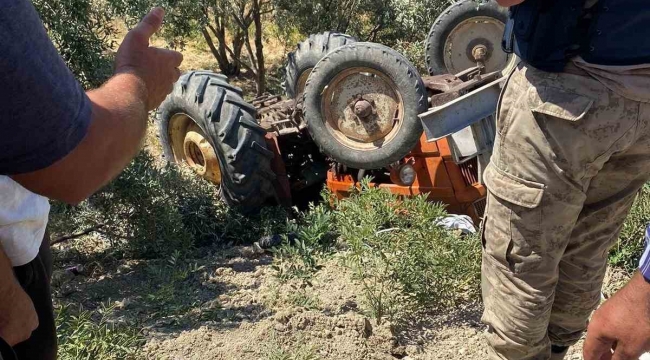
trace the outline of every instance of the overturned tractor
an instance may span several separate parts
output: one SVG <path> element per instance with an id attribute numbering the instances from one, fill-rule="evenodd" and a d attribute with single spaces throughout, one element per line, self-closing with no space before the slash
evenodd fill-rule
<path id="1" fill-rule="evenodd" d="M 506 10 L 489 1 L 477 8 L 475 1 L 467 0 L 452 5 L 433 24 L 427 43 L 427 64 L 430 74 L 423 78 L 407 59 L 392 49 L 379 44 L 359 42 L 347 35 L 332 33 L 313 35 L 288 56 L 284 97 L 269 95 L 255 99 L 251 104 L 243 100 L 242 90 L 229 84 L 224 76 L 206 71 L 194 71 L 183 75 L 159 110 L 158 123 L 165 155 L 170 161 L 189 166 L 206 179 L 220 185 L 221 195 L 225 203 L 252 213 L 271 201 L 288 206 L 305 190 L 325 183 L 336 196 L 343 198 L 365 176 L 371 177 L 374 185 L 403 196 L 426 194 L 430 200 L 447 203 L 449 212 L 466 214 L 478 220 L 484 211 L 486 192 L 480 176 L 491 154 L 495 126 L 493 114 L 503 73 L 513 66 L 515 59 L 501 50 L 501 40 L 507 17 Z"/>

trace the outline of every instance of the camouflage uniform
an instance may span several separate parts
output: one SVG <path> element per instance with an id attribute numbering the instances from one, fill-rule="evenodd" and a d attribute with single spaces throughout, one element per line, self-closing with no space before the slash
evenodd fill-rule
<path id="1" fill-rule="evenodd" d="M 609 249 L 615 241 L 638 191 L 650 177 L 650 104 L 625 97 L 572 63 L 565 73 L 548 73 L 537 70 L 522 63 L 510 76 L 498 109 L 498 132 L 491 165 L 486 169 L 485 180 L 489 192 L 486 217 L 483 228 L 483 249 L 482 282 L 485 310 L 483 321 L 489 325 L 488 340 L 492 359 L 551 359 L 551 345 L 566 347 L 575 344 L 585 331 L 590 314 L 599 305 Z"/>

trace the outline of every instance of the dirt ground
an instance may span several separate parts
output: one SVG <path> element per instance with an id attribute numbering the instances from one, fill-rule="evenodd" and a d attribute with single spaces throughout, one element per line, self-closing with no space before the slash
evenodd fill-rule
<path id="1" fill-rule="evenodd" d="M 420 314 L 400 324 L 377 323 L 364 314 L 362 301 L 356 296 L 362 292 L 346 268 L 342 266 L 340 257 L 334 256 L 308 284 L 298 281 L 281 282 L 277 277 L 270 254 L 256 252 L 253 247 L 214 248 L 206 250 L 204 258 L 179 261 L 175 258 L 162 262 L 105 261 L 111 255 L 100 251 L 84 255 L 64 249 L 55 249 L 58 263 L 64 268 L 80 261 L 87 264 L 76 277 L 65 270 L 58 270 L 55 276 L 56 301 L 61 304 L 81 304 L 89 310 L 107 303 L 115 307 L 111 321 L 139 325 L 148 340 L 142 351 L 146 359 L 237 359 L 241 360 L 276 359 L 302 360 L 323 359 L 486 359 L 486 349 L 482 334 L 485 328 L 480 322 L 481 304 L 468 305 L 443 314 Z M 624 284 L 627 278 L 623 273 L 609 273 L 606 293 L 610 294 Z M 581 359 L 578 345 L 567 359 Z"/>

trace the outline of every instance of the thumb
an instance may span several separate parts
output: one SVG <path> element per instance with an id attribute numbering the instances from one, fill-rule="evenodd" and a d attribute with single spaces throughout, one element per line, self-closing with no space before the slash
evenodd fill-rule
<path id="1" fill-rule="evenodd" d="M 138 24 L 132 31 L 138 35 L 141 39 L 145 39 L 148 41 L 152 35 L 153 35 L 160 29 L 162 25 L 165 12 L 162 7 L 156 7 L 149 12 Z"/>

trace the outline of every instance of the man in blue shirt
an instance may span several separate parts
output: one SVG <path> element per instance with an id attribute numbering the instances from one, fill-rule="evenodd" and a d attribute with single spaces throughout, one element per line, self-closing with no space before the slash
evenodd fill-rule
<path id="1" fill-rule="evenodd" d="M 27 0 L 0 0 L 0 141 L 0 213 L 0 336 L 5 343 L 13 347 L 20 359 L 56 359 L 56 338 L 49 284 L 51 269 L 48 242 L 40 244 L 46 223 L 47 207 L 44 197 L 75 204 L 87 198 L 120 173 L 140 149 L 147 125 L 148 112 L 156 108 L 171 90 L 180 75 L 179 67 L 184 57 L 178 52 L 150 47 L 149 39 L 162 25 L 164 11 L 159 8 L 152 10 L 125 38 L 116 55 L 114 76 L 98 89 L 85 92 L 61 59 L 51 42 L 32 4 Z"/>

